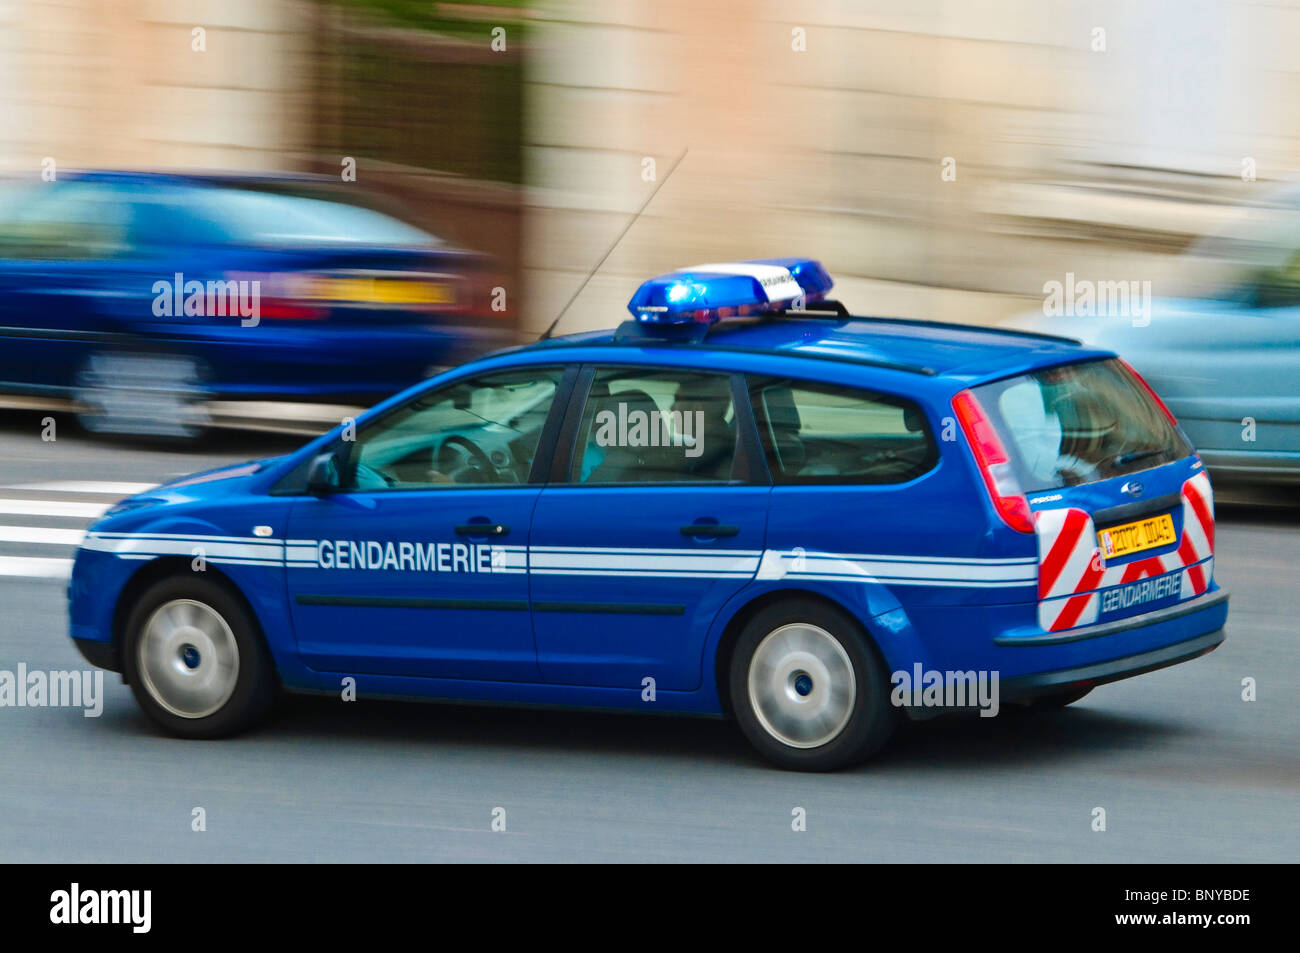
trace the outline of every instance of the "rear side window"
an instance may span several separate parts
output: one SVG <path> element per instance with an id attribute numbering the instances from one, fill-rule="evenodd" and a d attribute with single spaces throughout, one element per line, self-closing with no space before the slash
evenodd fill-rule
<path id="1" fill-rule="evenodd" d="M 298 245 L 315 245 L 332 243 L 429 247 L 440 243 L 439 239 L 412 226 L 368 208 L 321 198 L 244 189 L 195 188 L 187 190 L 181 205 L 195 218 L 193 227 L 211 229 L 210 240 L 238 243 Z"/>
<path id="2" fill-rule="evenodd" d="M 973 388 L 1011 457 L 1021 485 L 1028 492 L 1072 486 L 1103 480 L 1177 460 L 1192 452 L 1181 435 L 1128 371 L 1117 360 L 1109 359 L 1051 368 Z"/>
<path id="3" fill-rule="evenodd" d="M 763 378 L 750 380 L 750 396 L 772 478 L 777 484 L 884 484 L 908 481 L 929 471 L 937 461 L 937 449 L 924 415 L 915 402 L 854 388 L 782 379 Z"/>

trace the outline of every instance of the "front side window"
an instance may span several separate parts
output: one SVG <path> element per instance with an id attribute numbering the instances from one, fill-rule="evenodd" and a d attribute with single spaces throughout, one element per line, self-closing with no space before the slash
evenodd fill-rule
<path id="1" fill-rule="evenodd" d="M 569 480 L 576 483 L 625 484 L 721 482 L 732 480 L 736 457 L 736 427 L 730 380 L 728 374 L 639 367 L 601 367 L 596 370 L 581 420 Z"/>
<path id="2" fill-rule="evenodd" d="M 921 409 L 911 401 L 855 388 L 782 379 L 762 378 L 750 380 L 751 400 L 773 481 L 779 484 L 876 484 L 904 482 L 929 471 L 938 460 L 937 449 Z"/>
<path id="3" fill-rule="evenodd" d="M 526 483 L 563 370 L 558 368 L 528 368 L 478 377 L 445 386 L 404 405 L 364 427 L 350 447 L 340 473 L 343 490 L 434 489 L 473 485 L 513 485 Z"/>

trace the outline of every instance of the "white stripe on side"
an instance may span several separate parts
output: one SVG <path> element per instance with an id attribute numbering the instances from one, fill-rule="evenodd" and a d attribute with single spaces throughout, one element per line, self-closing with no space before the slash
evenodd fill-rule
<path id="1" fill-rule="evenodd" d="M 493 573 L 643 578 L 752 578 L 762 580 L 820 581 L 915 586 L 986 588 L 1027 587 L 1037 584 L 1036 558 L 999 558 L 923 557 L 888 554 L 850 554 L 765 550 L 713 550 L 543 546 L 516 545 L 492 545 Z M 208 561 L 302 569 L 320 568 L 318 558 L 321 540 L 288 540 L 173 534 L 90 533 L 82 548 L 109 553 L 125 559 L 139 560 L 168 555 L 203 555 Z"/>

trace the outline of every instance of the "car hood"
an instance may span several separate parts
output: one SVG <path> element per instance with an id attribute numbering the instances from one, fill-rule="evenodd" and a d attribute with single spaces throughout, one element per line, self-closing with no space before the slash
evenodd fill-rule
<path id="1" fill-rule="evenodd" d="M 281 458 L 280 457 L 223 466 L 181 477 L 119 501 L 105 513 L 103 519 L 110 519 L 119 515 L 153 507 L 189 502 L 201 499 L 209 499 L 241 492 L 255 475 Z"/>

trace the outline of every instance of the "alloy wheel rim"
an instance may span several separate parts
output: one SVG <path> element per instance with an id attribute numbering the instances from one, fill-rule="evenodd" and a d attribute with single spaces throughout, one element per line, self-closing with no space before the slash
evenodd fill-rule
<path id="1" fill-rule="evenodd" d="M 764 730 L 775 739 L 793 748 L 807 749 L 825 745 L 838 736 L 850 720 L 856 701 L 857 687 L 852 662 L 842 644 L 826 630 L 808 623 L 791 623 L 777 628 L 764 637 L 753 653 L 748 672 L 748 690 L 751 707 Z"/>
<path id="2" fill-rule="evenodd" d="M 212 607 L 192 599 L 175 599 L 160 605 L 147 619 L 139 642 L 137 656 L 142 683 L 150 696 L 163 708 L 177 717 L 196 719 L 206 717 L 221 709 L 233 695 L 239 675 L 239 651 L 233 632 L 223 617 Z"/>

